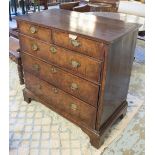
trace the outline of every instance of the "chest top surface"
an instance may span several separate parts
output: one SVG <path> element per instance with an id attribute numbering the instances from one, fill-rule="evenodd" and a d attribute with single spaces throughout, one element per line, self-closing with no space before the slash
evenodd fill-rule
<path id="1" fill-rule="evenodd" d="M 50 9 L 52 10 L 47 10 L 42 12 L 38 12 L 31 14 L 16 17 L 17 21 L 23 20 L 24 21 L 30 22 L 34 24 L 40 25 L 49 28 L 55 28 L 66 31 L 79 34 L 90 37 L 110 43 L 131 31 L 138 28 L 138 24 L 124 22 L 124 21 L 117 20 L 93 15 L 71 11 L 59 9 Z"/>

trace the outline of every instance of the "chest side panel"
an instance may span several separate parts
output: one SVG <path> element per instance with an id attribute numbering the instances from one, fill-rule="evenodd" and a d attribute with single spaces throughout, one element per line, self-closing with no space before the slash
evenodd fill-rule
<path id="1" fill-rule="evenodd" d="M 102 78 L 102 85 L 100 90 L 100 94 L 98 106 L 97 122 L 96 127 L 99 130 L 101 127 L 107 120 L 117 109 L 124 101 L 126 101 L 128 90 L 132 66 L 134 58 L 134 54 L 137 36 L 137 30 L 132 32 L 118 40 L 112 44 L 111 45 L 107 53 L 105 53 L 106 60 L 103 69 L 104 67 Z"/>

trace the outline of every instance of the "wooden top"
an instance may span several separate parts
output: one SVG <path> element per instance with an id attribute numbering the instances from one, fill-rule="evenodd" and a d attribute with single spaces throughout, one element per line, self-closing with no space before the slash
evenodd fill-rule
<path id="1" fill-rule="evenodd" d="M 137 16 L 123 13 L 113 12 L 88 12 L 84 14 L 89 14 L 97 16 L 101 16 L 102 17 L 114 19 L 119 20 L 130 23 L 136 23 L 140 25 L 138 26 L 142 26 L 143 23 L 144 25 L 144 20 L 143 19 L 139 19 Z"/>
<path id="2" fill-rule="evenodd" d="M 104 17 L 101 17 L 93 15 L 71 11 L 59 9 L 50 9 L 52 10 L 47 10 L 42 12 L 38 12 L 31 14 L 16 17 L 17 20 L 22 20 L 30 22 L 44 26 L 44 27 L 55 28 L 63 30 L 77 34 L 75 33 L 77 33 L 82 35 L 91 37 L 99 40 L 103 40 L 105 42 L 110 43 L 129 32 L 135 29 L 138 29 L 139 25 L 138 24 L 130 23 L 126 23 L 126 22 L 108 18 Z"/>

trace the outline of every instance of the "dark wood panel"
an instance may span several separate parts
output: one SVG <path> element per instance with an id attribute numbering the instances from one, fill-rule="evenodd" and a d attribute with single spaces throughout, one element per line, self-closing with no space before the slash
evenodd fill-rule
<path id="1" fill-rule="evenodd" d="M 63 90 L 75 96 L 80 99 L 81 99 L 89 104 L 93 105 L 95 107 L 97 106 L 99 86 L 96 85 L 92 83 L 77 77 L 62 70 L 58 68 L 53 65 L 50 65 L 44 62 L 34 58 L 28 55 L 23 53 L 22 56 L 22 61 L 24 66 L 24 70 L 30 72 L 38 77 L 40 77 L 45 80 Z"/>
<path id="2" fill-rule="evenodd" d="M 33 38 L 28 37 L 21 35 L 20 36 L 20 41 L 22 45 L 22 51 L 27 52 L 37 57 L 52 63 L 57 64 L 57 65 L 67 69 L 71 72 L 74 73 L 79 74 L 82 76 L 91 80 L 99 83 L 100 82 L 100 78 L 101 62 L 83 55 L 61 48 L 52 44 L 47 44 L 41 41 L 37 40 Z M 34 48 L 36 49 L 31 49 Z"/>
<path id="3" fill-rule="evenodd" d="M 50 105 L 57 108 L 61 111 L 65 112 L 71 116 L 72 118 L 82 122 L 87 126 L 88 126 L 94 129 L 95 125 L 96 108 L 85 103 L 72 96 L 53 86 L 44 81 L 43 81 L 38 78 L 27 72 L 24 72 L 25 76 L 25 80 L 26 88 L 28 89 L 40 98 L 44 100 Z"/>
<path id="4" fill-rule="evenodd" d="M 122 102 L 126 101 L 127 97 L 129 84 L 133 61 L 134 59 L 134 54 L 136 42 L 136 38 L 138 33 L 138 30 L 132 32 L 116 42 L 112 44 L 110 49 L 109 50 L 105 55 L 105 59 L 106 59 L 104 66 L 104 70 L 102 74 L 102 83 L 100 91 L 100 97 L 98 106 L 98 110 L 97 119 L 98 119 L 97 126 L 98 131 L 106 121 L 121 104 Z"/>

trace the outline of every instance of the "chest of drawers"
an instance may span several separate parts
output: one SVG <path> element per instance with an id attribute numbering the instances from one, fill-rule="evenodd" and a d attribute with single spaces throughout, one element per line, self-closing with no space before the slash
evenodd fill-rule
<path id="1" fill-rule="evenodd" d="M 133 60 L 137 34 L 139 25 L 126 23 L 122 21 L 105 18 L 66 10 L 53 9 L 34 14 L 17 17 L 17 22 L 19 30 L 20 45 L 22 56 L 22 61 L 24 72 L 25 87 L 23 91 L 24 98 L 29 104 L 32 100 L 36 100 L 47 106 L 69 120 L 81 127 L 81 129 L 89 135 L 91 144 L 98 148 L 104 141 L 105 133 L 115 121 L 125 115 L 127 108 L 127 104 L 126 100 L 127 96 L 130 77 Z"/>

